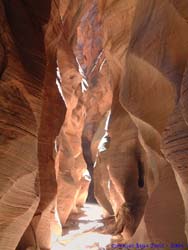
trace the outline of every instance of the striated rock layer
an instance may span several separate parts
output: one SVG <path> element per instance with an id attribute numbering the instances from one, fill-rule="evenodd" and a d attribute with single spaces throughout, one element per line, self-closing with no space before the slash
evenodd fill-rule
<path id="1" fill-rule="evenodd" d="M 51 219 L 54 213 L 54 203 L 57 189 L 53 155 L 54 147 L 54 140 L 59 131 L 65 115 L 65 105 L 60 95 L 56 86 L 56 59 L 55 55 L 56 49 L 54 45 L 58 30 L 52 29 L 53 23 L 53 16 L 49 22 L 52 12 L 51 1 L 38 1 L 37 3 L 17 1 L 0 1 L 1 23 L 1 53 L 2 53 L 0 86 L 1 98 L 1 113 L 0 117 L 1 135 L 0 154 L 1 161 L 0 176 L 1 189 L 0 212 L 0 249 L 11 250 L 15 249 L 22 236 L 19 249 L 25 249 L 30 246 L 37 246 L 43 249 L 50 249 Z"/>

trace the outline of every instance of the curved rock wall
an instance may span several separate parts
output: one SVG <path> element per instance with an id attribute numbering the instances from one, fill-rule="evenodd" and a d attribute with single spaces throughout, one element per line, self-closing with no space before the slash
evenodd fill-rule
<path id="1" fill-rule="evenodd" d="M 162 242 L 169 243 L 173 241 L 186 243 L 185 232 L 187 236 L 187 199 L 185 194 L 187 190 L 186 165 L 186 111 L 185 97 L 186 87 L 187 29 L 185 10 L 187 6 L 186 1 L 137 1 L 104 1 L 99 1 L 103 26 L 105 53 L 109 66 L 114 88 L 113 100 L 110 118 L 106 132 L 100 144 L 95 170 L 95 181 L 96 187 L 95 192 L 97 199 L 109 213 L 114 212 L 116 216 L 116 226 L 112 229 L 122 233 L 126 241 L 134 242 Z M 98 190 L 97 184 L 100 180 L 103 193 Z M 166 212 L 170 206 L 171 214 Z M 173 196 L 168 195 L 173 191 Z M 120 21 L 114 22 L 117 18 Z"/>
<path id="2" fill-rule="evenodd" d="M 1 77 L 0 81 L 1 101 L 1 143 L 0 147 L 1 155 L 1 168 L 0 173 L 1 177 L 0 228 L 1 235 L 0 240 L 0 249 L 15 249 L 22 236 L 22 239 L 19 245 L 19 249 L 25 249 L 30 246 L 37 246 L 46 249 L 50 249 L 51 219 L 54 213 L 54 204 L 56 193 L 56 180 L 53 155 L 54 141 L 59 131 L 65 115 L 65 106 L 56 86 L 56 71 L 55 48 L 51 41 L 56 38 L 57 33 L 50 29 L 52 20 L 49 22 L 51 10 L 51 1 L 39 1 L 36 3 L 29 1 L 26 4 L 21 1 L 0 1 L 1 21 L 1 50 L 4 55 L 1 65 Z"/>
<path id="3" fill-rule="evenodd" d="M 89 4 L 87 12 L 86 11 L 81 19 L 80 24 L 78 28 L 77 39 L 77 46 L 75 50 L 75 53 L 77 56 L 84 73 L 85 77 L 87 81 L 88 85 L 87 93 L 85 101 L 85 107 L 86 115 L 82 135 L 82 142 L 84 157 L 86 161 L 90 175 L 93 176 L 93 164 L 95 159 L 92 156 L 91 144 L 92 140 L 101 120 L 107 111 L 110 109 L 112 100 L 112 89 L 110 80 L 108 74 L 109 69 L 106 60 L 102 44 L 102 36 L 101 21 L 99 15 L 99 9 L 96 1 L 88 2 Z M 94 198 L 93 193 L 93 180 L 91 180 L 90 188 L 89 190 L 88 201 L 93 202 Z"/>
<path id="4" fill-rule="evenodd" d="M 86 3 L 82 1 L 75 3 L 73 9 L 71 4 L 67 5 L 67 9 L 64 14 L 64 24 L 65 28 L 60 41 L 58 51 L 58 64 L 61 78 L 63 95 L 66 103 L 67 109 L 66 117 L 59 136 L 58 143 L 59 152 L 57 157 L 56 166 L 59 170 L 58 185 L 58 195 L 57 204 L 60 217 L 62 223 L 64 225 L 70 213 L 76 211 L 79 206 L 83 205 L 87 197 L 90 180 L 88 169 L 92 177 L 93 164 L 90 149 L 90 143 L 100 120 L 105 113 L 110 107 L 112 97 L 110 85 L 106 73 L 107 69 L 103 52 L 102 53 L 101 24 L 98 15 L 97 1 Z M 88 200 L 93 201 L 93 191 L 91 182 L 89 196 Z M 74 15 L 74 23 L 72 19 Z"/>
<path id="5" fill-rule="evenodd" d="M 57 139 L 57 146 L 58 150 L 56 160 L 56 169 L 58 169 L 58 173 L 57 180 L 58 184 L 57 203 L 57 208 L 61 223 L 64 225 L 70 213 L 76 211 L 77 207 L 82 206 L 85 202 L 88 192 L 88 187 L 90 182 L 90 178 L 85 161 L 84 161 L 82 149 L 81 138 L 85 117 L 85 80 L 75 54 L 74 49 L 77 43 L 77 28 L 80 21 L 81 15 L 80 11 L 84 4 L 84 1 L 75 1 L 74 3 L 68 2 L 65 6 L 62 0 L 60 7 L 60 14 L 63 15 L 63 31 L 58 45 L 57 56 L 62 91 L 65 101 L 67 109 L 65 120 L 60 133 Z"/>

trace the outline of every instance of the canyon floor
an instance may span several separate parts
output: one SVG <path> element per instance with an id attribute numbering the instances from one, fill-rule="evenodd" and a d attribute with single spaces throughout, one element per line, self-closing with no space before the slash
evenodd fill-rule
<path id="1" fill-rule="evenodd" d="M 85 206 L 80 209 L 79 213 L 72 214 L 67 222 L 64 226 L 61 232 L 60 225 L 58 222 L 58 218 L 56 215 L 56 223 L 54 223 L 53 233 L 52 238 L 52 250 L 72 250 L 70 249 L 79 250 L 101 250 L 110 249 L 111 243 L 113 237 L 111 234 L 107 234 L 106 230 L 107 226 L 114 224 L 114 217 L 104 218 L 102 214 L 103 214 L 101 207 L 96 204 L 85 204 Z"/>

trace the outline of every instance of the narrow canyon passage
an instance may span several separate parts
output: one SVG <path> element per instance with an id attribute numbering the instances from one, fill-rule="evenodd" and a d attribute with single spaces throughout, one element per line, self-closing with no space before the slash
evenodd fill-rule
<path id="1" fill-rule="evenodd" d="M 0 250 L 109 250 L 116 249 L 139 250 L 188 250 L 188 85 L 188 0 L 17 0 L 0 0 Z"/>

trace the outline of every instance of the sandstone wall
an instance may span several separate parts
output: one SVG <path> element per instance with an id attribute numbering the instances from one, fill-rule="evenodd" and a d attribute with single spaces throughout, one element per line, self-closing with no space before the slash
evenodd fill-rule
<path id="1" fill-rule="evenodd" d="M 1 63 L 1 117 L 1 171 L 1 195 L 0 212 L 1 224 L 0 229 L 1 233 L 0 242 L 0 249 L 15 249 L 23 234 L 25 232 L 20 244 L 19 249 L 25 249 L 29 246 L 40 246 L 42 250 L 50 247 L 50 230 L 51 218 L 54 213 L 54 202 L 57 190 L 53 155 L 55 138 L 58 134 L 65 115 L 65 105 L 56 87 L 56 76 L 55 41 L 58 29 L 55 31 L 51 29 L 51 25 L 55 25 L 50 17 L 52 9 L 51 6 L 51 1 L 33 3 L 29 1 L 25 4 L 21 1 L 1 1 L 1 52 L 3 56 Z"/>
<path id="2" fill-rule="evenodd" d="M 169 243 L 174 241 L 186 243 L 187 225 L 187 199 L 185 194 L 187 185 L 185 157 L 186 153 L 186 111 L 185 98 L 187 45 L 187 21 L 185 11 L 187 7 L 186 1 L 112 1 L 106 1 L 100 0 L 99 5 L 103 27 L 103 34 L 105 54 L 114 88 L 111 113 L 106 134 L 101 141 L 95 169 L 95 181 L 96 187 L 95 191 L 97 199 L 109 213 L 115 212 L 117 223 L 113 231 L 121 232 L 126 241 L 134 242 L 138 241 L 147 242 L 162 242 Z M 98 191 L 97 184 L 100 180 L 101 186 Z M 104 189 L 101 195 L 100 189 Z M 180 139 L 180 145 L 177 144 Z"/>

